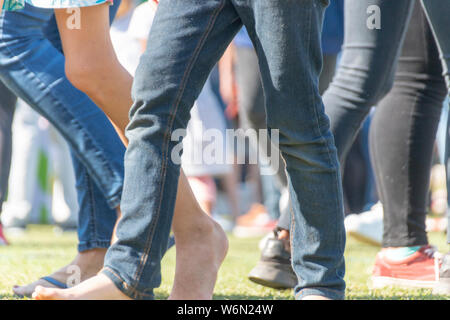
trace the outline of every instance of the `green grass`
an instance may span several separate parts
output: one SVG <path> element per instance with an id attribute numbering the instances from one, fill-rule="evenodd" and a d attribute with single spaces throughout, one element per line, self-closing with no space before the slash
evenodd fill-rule
<path id="1" fill-rule="evenodd" d="M 0 247 L 0 299 L 19 299 L 12 294 L 11 287 L 16 284 L 26 284 L 50 273 L 56 269 L 70 262 L 76 253 L 76 236 L 74 232 L 59 233 L 49 226 L 30 226 L 24 235 L 8 235 L 13 245 L 6 247 Z M 246 276 L 260 257 L 257 247 L 259 239 L 255 238 L 247 239 L 240 239 L 230 236 L 230 248 L 229 253 L 221 269 L 215 292 L 215 299 L 293 299 L 292 290 L 274 290 L 257 285 L 249 281 Z M 371 270 L 375 255 L 379 248 L 361 243 L 349 238 L 347 242 L 346 255 L 347 271 L 346 276 L 347 286 L 346 299 L 358 299 L 420 300 L 441 299 L 450 300 L 450 296 L 436 296 L 431 294 L 431 290 L 426 290 L 389 288 L 380 290 L 371 290 L 369 284 Z M 163 281 L 161 287 L 157 289 L 156 294 L 158 299 L 165 299 L 169 294 L 174 273 L 175 255 L 175 250 L 171 249 L 165 257 L 163 263 Z M 448 248 L 443 234 L 431 233 L 430 242 L 437 245 L 441 252 L 447 252 Z"/>

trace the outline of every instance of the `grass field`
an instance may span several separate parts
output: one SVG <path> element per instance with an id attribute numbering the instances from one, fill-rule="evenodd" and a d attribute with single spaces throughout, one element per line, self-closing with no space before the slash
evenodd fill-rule
<path id="1" fill-rule="evenodd" d="M 0 247 L 0 299 L 19 299 L 12 294 L 11 287 L 16 284 L 26 284 L 50 273 L 56 269 L 70 262 L 76 253 L 76 234 L 72 232 L 59 233 L 49 226 L 30 226 L 23 235 L 8 235 L 13 245 L 6 247 Z M 293 299 L 292 290 L 279 291 L 263 287 L 250 282 L 246 276 L 258 259 L 260 254 L 257 248 L 259 239 L 255 238 L 247 239 L 240 239 L 230 236 L 230 250 L 221 270 L 215 292 L 215 299 Z M 371 270 L 375 255 L 379 251 L 377 247 L 366 245 L 349 238 L 347 242 L 346 254 L 347 268 L 346 278 L 347 284 L 346 299 L 383 299 L 396 300 L 400 299 L 427 300 L 435 299 L 442 300 L 450 300 L 450 296 L 435 296 L 431 294 L 431 290 L 418 290 L 391 288 L 379 290 L 371 290 L 369 284 Z M 175 250 L 171 249 L 165 257 L 163 263 L 163 282 L 160 288 L 156 291 L 158 299 L 165 299 L 169 294 L 175 266 Z M 443 234 L 431 233 L 430 242 L 436 245 L 443 252 L 447 252 L 448 248 Z"/>

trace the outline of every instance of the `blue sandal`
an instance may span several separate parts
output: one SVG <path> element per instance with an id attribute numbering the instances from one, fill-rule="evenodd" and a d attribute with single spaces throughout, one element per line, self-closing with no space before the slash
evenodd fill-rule
<path id="1" fill-rule="evenodd" d="M 58 287 L 59 288 L 63 289 L 67 289 L 68 287 L 67 285 L 51 277 L 48 276 L 40 278 Z"/>

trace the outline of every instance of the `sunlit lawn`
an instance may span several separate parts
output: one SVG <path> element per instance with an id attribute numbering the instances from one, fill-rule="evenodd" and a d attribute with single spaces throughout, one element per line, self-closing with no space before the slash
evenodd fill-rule
<path id="1" fill-rule="evenodd" d="M 76 232 L 55 232 L 52 226 L 30 226 L 23 235 L 8 234 L 12 245 L 7 247 L 0 247 L 0 299 L 19 299 L 12 294 L 11 287 L 16 284 L 26 284 L 50 273 L 54 270 L 70 262 L 76 253 Z M 293 299 L 292 290 L 274 290 L 257 285 L 249 281 L 246 276 L 259 258 L 258 238 L 242 239 L 230 236 L 230 251 L 221 269 L 215 292 L 215 299 Z M 371 290 L 369 281 L 373 261 L 378 248 L 358 242 L 350 238 L 347 242 L 346 256 L 347 272 L 346 276 L 347 286 L 346 299 L 415 299 L 419 300 L 438 299 L 445 299 L 450 300 L 450 296 L 435 296 L 431 294 L 431 290 L 411 290 L 390 288 L 379 290 Z M 164 258 L 163 265 L 163 281 L 161 286 L 156 292 L 158 298 L 163 299 L 169 295 L 175 267 L 175 250 L 171 249 Z M 431 233 L 430 238 L 431 242 L 444 252 L 448 252 L 448 247 L 445 241 L 445 235 L 441 233 Z"/>

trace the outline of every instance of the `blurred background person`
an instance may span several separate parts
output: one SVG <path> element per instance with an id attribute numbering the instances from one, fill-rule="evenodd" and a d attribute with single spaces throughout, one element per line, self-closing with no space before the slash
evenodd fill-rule
<path id="1" fill-rule="evenodd" d="M 49 122 L 34 111 L 24 101 L 18 100 L 12 128 L 12 165 L 9 180 L 9 190 L 7 200 L 3 205 L 2 216 L 2 224 L 7 228 L 24 228 L 29 224 L 55 224 L 65 229 L 73 229 L 77 227 L 77 214 L 78 210 L 77 195 L 70 151 L 65 141 Z"/>
<path id="2" fill-rule="evenodd" d="M 14 112 L 17 99 L 15 95 L 0 81 L 0 245 L 7 245 L 8 242 L 4 234 L 1 219 L 2 207 L 7 195 L 9 174 L 10 174 L 10 170 L 12 151 L 12 125 Z"/>

